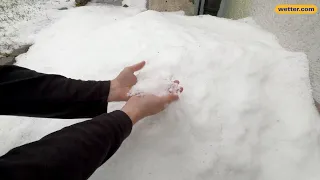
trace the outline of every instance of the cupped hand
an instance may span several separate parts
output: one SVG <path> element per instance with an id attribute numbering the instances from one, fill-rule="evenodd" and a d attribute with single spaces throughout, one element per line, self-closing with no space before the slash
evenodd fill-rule
<path id="1" fill-rule="evenodd" d="M 163 96 L 158 96 L 150 94 L 148 94 L 140 96 L 134 96 L 130 98 L 122 109 L 122 111 L 126 113 L 130 118 L 134 124 L 140 120 L 148 116 L 154 115 L 164 110 L 167 106 L 169 104 L 179 99 L 179 97 L 178 92 L 170 92 L 170 94 Z M 176 91 L 182 92 L 183 88 L 181 86 L 181 88 Z M 174 83 L 179 83 L 179 81 L 175 81 Z"/>
<path id="2" fill-rule="evenodd" d="M 130 91 L 131 87 L 135 85 L 137 82 L 137 78 L 134 73 L 142 69 L 145 65 L 145 61 L 143 61 L 137 64 L 124 68 L 120 73 L 115 79 L 111 81 L 110 90 L 108 98 L 108 102 L 119 101 L 126 101 L 129 99 L 128 92 Z"/>

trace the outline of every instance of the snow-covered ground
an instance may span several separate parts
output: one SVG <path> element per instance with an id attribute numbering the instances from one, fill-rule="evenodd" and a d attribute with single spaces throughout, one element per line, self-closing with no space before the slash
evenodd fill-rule
<path id="1" fill-rule="evenodd" d="M 11 53 L 11 51 L 23 45 L 29 44 L 33 44 L 34 38 L 37 33 L 43 28 L 51 24 L 61 17 L 65 13 L 60 8 L 74 8 L 74 0 L 12 0 L 1 0 L 0 3 L 0 57 L 2 55 Z"/>
<path id="2" fill-rule="evenodd" d="M 75 6 L 75 0 L 1 0 L 0 3 L 0 58 L 6 54 L 10 54 L 13 50 L 25 45 L 34 43 L 34 39 L 37 33 L 46 27 L 52 24 L 59 19 L 64 16 L 65 11 L 63 10 L 74 8 Z M 98 5 L 96 3 L 104 3 L 118 5 L 125 4 L 129 6 L 141 9 L 145 9 L 146 5 L 146 0 L 91 0 L 91 5 Z"/>
<path id="3" fill-rule="evenodd" d="M 160 82 L 159 86 L 165 86 L 167 81 L 179 79 L 185 90 L 179 101 L 169 106 L 167 110 L 156 116 L 148 118 L 135 126 L 131 135 L 124 143 L 117 153 L 90 178 L 94 180 L 106 179 L 133 180 L 264 180 L 320 180 L 319 133 L 319 116 L 313 104 L 308 73 L 308 61 L 304 53 L 289 52 L 280 46 L 273 35 L 247 23 L 208 16 L 189 17 L 173 13 L 162 13 L 151 11 L 142 11 L 138 9 L 101 6 L 90 6 L 68 10 L 60 20 L 40 32 L 34 40 L 35 43 L 27 53 L 18 57 L 18 65 L 47 73 L 57 73 L 73 78 L 88 80 L 102 80 L 114 78 L 124 66 L 146 59 L 147 65 L 138 76 L 138 90 L 143 91 Z M 55 120 L 0 116 L 0 155 L 14 147 L 40 138 L 48 133 L 82 120 Z M 120 108 L 124 103 L 110 104 L 110 111 Z"/>

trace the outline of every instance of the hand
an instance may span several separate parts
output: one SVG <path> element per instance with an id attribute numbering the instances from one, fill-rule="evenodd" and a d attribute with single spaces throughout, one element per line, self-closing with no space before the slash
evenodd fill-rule
<path id="1" fill-rule="evenodd" d="M 134 74 L 134 72 L 141 70 L 145 65 L 145 61 L 143 61 L 139 63 L 128 67 L 124 68 L 120 73 L 115 79 L 111 81 L 110 90 L 108 98 L 108 102 L 117 101 L 126 101 L 129 99 L 128 92 L 130 91 L 131 87 L 135 85 L 137 82 L 137 78 Z"/>
<path id="2" fill-rule="evenodd" d="M 154 115 L 164 110 L 168 104 L 179 99 L 177 92 L 164 96 L 158 96 L 149 94 L 141 96 L 135 96 L 131 97 L 122 109 L 122 111 L 126 113 L 130 118 L 134 124 L 145 117 L 149 116 Z M 180 88 L 178 91 L 182 92 L 184 88 Z M 175 83 L 179 83 L 179 81 L 175 81 Z"/>

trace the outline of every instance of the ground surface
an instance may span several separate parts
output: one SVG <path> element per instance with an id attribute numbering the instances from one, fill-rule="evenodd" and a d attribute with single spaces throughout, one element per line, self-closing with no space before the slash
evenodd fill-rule
<path id="1" fill-rule="evenodd" d="M 146 68 L 138 75 L 138 84 L 133 90 L 154 93 L 164 88 L 170 80 L 179 79 L 185 90 L 179 101 L 169 106 L 166 111 L 158 115 L 144 120 L 135 127 L 131 135 L 116 154 L 92 176 L 92 180 L 108 179 L 155 180 L 171 179 L 178 180 L 193 180 L 197 179 L 208 180 L 246 180 L 250 179 L 261 180 L 318 180 L 320 176 L 319 142 L 319 117 L 313 103 L 308 75 L 308 61 L 305 54 L 290 52 L 281 47 L 273 35 L 258 28 L 242 22 L 223 19 L 208 16 L 190 17 L 172 13 L 161 13 L 133 8 L 121 8 L 101 6 L 89 6 L 70 10 L 57 22 L 41 31 L 34 39 L 34 44 L 27 53 L 16 58 L 18 65 L 34 69 L 41 72 L 61 74 L 72 78 L 98 80 L 112 79 L 124 66 L 143 60 L 147 60 Z M 40 138 L 48 133 L 82 120 L 55 120 L 0 116 L 0 153 L 2 154 L 14 147 Z M 121 108 L 122 104 L 110 104 L 109 111 Z"/>
<path id="2" fill-rule="evenodd" d="M 64 14 L 64 10 L 74 7 L 74 1 L 62 0 L 50 1 L 52 0 L 1 0 L 0 3 L 0 47 L 0 65 L 6 64 L 10 64 L 14 63 L 16 56 L 22 53 L 25 53 L 28 49 L 29 45 L 33 44 L 35 36 L 40 30 L 55 22 L 57 20 Z"/>
<path id="3" fill-rule="evenodd" d="M 47 0 L 0 0 L 0 7 L 1 8 L 0 15 L 0 54 L 2 55 L 11 53 L 15 49 L 19 48 L 19 46 L 27 44 L 32 44 L 35 34 L 45 27 L 51 24 L 56 20 L 59 19 L 64 12 L 63 10 L 58 10 L 61 8 L 70 8 L 74 7 L 74 1 L 60 0 L 53 1 Z"/>
<path id="4" fill-rule="evenodd" d="M 36 34 L 42 29 L 52 24 L 59 19 L 64 16 L 66 10 L 75 8 L 75 0 L 54 0 L 56 1 L 48 0 L 2 0 L 0 3 L 0 51 L 0 65 L 9 64 L 13 64 L 15 61 L 15 57 L 27 51 L 29 46 L 33 44 Z M 98 3 L 95 5 L 104 4 L 119 6 L 126 5 L 132 7 L 143 9 L 146 7 L 146 0 L 91 0 L 91 4 Z"/>
<path id="5" fill-rule="evenodd" d="M 255 21 L 263 28 L 277 36 L 281 45 L 291 51 L 298 51 L 305 52 L 307 55 L 309 60 L 310 76 L 314 99 L 320 102 L 320 26 L 320 13 L 319 9 L 320 5 L 320 0 L 238 0 L 234 1 L 230 0 L 223 0 L 219 15 L 228 18 L 237 19 L 249 16 L 254 18 Z M 311 15 L 283 15 L 274 13 L 274 8 L 279 4 L 315 4 L 318 8 L 318 13 Z"/>

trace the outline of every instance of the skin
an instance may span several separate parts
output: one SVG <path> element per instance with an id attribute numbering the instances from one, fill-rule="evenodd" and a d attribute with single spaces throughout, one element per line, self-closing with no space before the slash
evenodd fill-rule
<path id="1" fill-rule="evenodd" d="M 148 116 L 154 115 L 162 111 L 166 108 L 168 104 L 179 99 L 178 95 L 170 94 L 172 95 L 163 96 L 159 97 L 159 96 L 152 95 L 138 96 L 134 96 L 128 100 L 128 101 L 122 109 L 122 111 L 126 113 L 130 118 L 131 119 L 133 124 L 137 123 L 140 120 Z"/>
<path id="2" fill-rule="evenodd" d="M 142 69 L 145 65 L 145 61 L 143 61 L 141 62 L 131 66 L 129 66 L 123 69 L 120 73 L 115 79 L 111 81 L 109 97 L 108 98 L 108 102 L 121 101 L 125 101 L 129 100 L 130 97 L 127 95 L 133 85 L 134 86 L 137 82 L 137 78 L 134 73 Z"/>
<path id="3" fill-rule="evenodd" d="M 128 97 L 128 93 L 133 85 L 134 86 L 137 82 L 137 77 L 133 74 L 141 69 L 146 65 L 145 60 L 137 64 L 124 68 L 120 73 L 115 79 L 111 81 L 109 97 L 108 98 L 108 102 L 121 101 L 128 101 L 122 109 L 122 111 L 126 113 L 131 119 L 133 124 L 137 123 L 140 120 L 148 116 L 154 115 L 164 110 L 167 106 L 169 104 L 179 99 L 177 92 L 170 92 L 170 94 L 165 96 L 159 96 L 148 94 L 141 96 L 136 96 Z M 177 91 L 183 92 L 183 88 Z M 177 80 L 173 82 L 179 84 Z"/>

